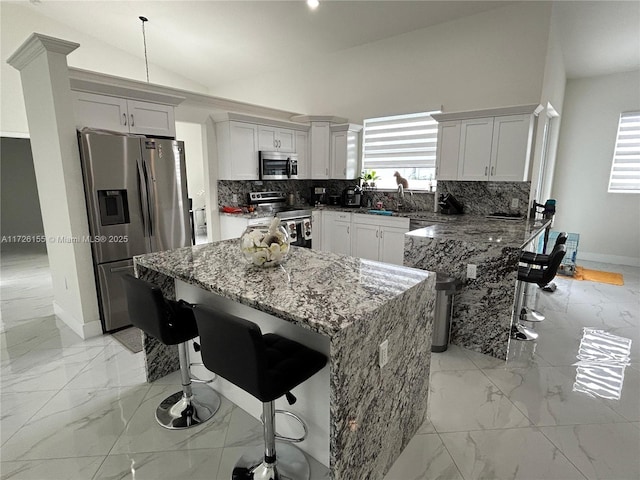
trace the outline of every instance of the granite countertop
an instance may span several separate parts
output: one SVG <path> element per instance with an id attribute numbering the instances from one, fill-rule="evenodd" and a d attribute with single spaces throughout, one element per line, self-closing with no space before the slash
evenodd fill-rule
<path id="1" fill-rule="evenodd" d="M 204 289 L 259 310 L 330 336 L 356 322 L 367 321 L 369 314 L 385 303 L 428 278 L 432 272 L 292 246 L 289 256 L 281 266 L 263 269 L 249 265 L 242 256 L 237 239 L 133 257 L 136 264 Z"/>
<path id="2" fill-rule="evenodd" d="M 497 219 L 474 215 L 457 215 L 454 220 L 447 223 L 439 223 L 406 233 L 411 236 L 435 239 L 443 239 L 487 244 L 494 244 L 504 247 L 522 248 L 542 232 L 552 220 L 524 220 L 511 220 Z"/>

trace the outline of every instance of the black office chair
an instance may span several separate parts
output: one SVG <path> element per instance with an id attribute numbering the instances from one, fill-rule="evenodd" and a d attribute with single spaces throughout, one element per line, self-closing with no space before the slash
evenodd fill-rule
<path id="1" fill-rule="evenodd" d="M 554 278 L 566 252 L 566 247 L 563 243 L 555 246 L 549 257 L 548 263 L 540 268 L 534 268 L 530 265 L 518 267 L 518 284 L 516 292 L 516 308 L 520 308 L 518 316 L 512 325 L 511 338 L 518 340 L 534 340 L 539 336 L 536 332 L 521 324 L 520 322 L 525 321 L 531 322 L 540 320 L 528 315 L 529 312 L 524 308 L 520 306 L 520 301 L 524 288 L 527 283 L 534 283 L 541 287 L 547 284 Z"/>
<path id="2" fill-rule="evenodd" d="M 220 309 L 215 310 L 199 304 L 194 309 L 200 335 L 203 362 L 208 369 L 254 396 L 263 403 L 263 418 L 264 450 L 245 453 L 238 461 L 233 469 L 232 480 L 275 480 L 294 479 L 301 480 L 309 478 L 309 464 L 303 453 L 291 443 L 278 442 L 276 455 L 275 414 L 274 401 L 285 394 L 290 405 L 296 400 L 289 391 L 322 369 L 327 361 L 326 356 L 299 343 L 272 333 L 262 334 L 260 328 L 255 323 Z M 285 412 L 301 422 L 306 432 L 306 426 L 300 418 L 289 412 Z M 304 437 L 288 441 L 302 441 Z"/>
<path id="3" fill-rule="evenodd" d="M 183 389 L 164 399 L 156 409 L 156 419 L 161 426 L 170 429 L 184 429 L 198 425 L 210 419 L 220 407 L 220 396 L 210 387 L 203 385 L 192 385 L 192 381 L 198 383 L 210 383 L 191 377 L 189 356 L 187 342 L 198 336 L 198 330 L 191 305 L 182 301 L 165 300 L 159 287 L 130 275 L 124 275 L 123 279 L 125 286 L 129 315 L 132 324 L 166 345 L 177 345 L 178 349 L 182 384 Z"/>

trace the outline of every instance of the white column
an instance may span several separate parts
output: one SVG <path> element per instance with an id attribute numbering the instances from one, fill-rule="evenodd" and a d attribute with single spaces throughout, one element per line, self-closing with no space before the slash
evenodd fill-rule
<path id="1" fill-rule="evenodd" d="M 81 169 L 66 56 L 77 48 L 79 44 L 33 33 L 6 62 L 20 71 L 37 183 L 45 234 L 48 238 L 47 248 L 53 283 L 55 314 L 80 336 L 85 339 L 102 333 L 100 323 L 90 244 L 65 242 L 67 239 L 87 237 L 89 233 Z"/>

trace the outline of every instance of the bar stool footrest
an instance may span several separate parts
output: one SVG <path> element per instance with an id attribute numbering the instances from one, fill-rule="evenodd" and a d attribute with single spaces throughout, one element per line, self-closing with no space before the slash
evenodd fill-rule
<path id="1" fill-rule="evenodd" d="M 276 409 L 274 414 L 280 414 L 288 416 L 292 418 L 298 422 L 302 427 L 305 433 L 300 437 L 288 437 L 281 435 L 279 435 L 276 431 L 275 436 L 276 440 L 281 440 L 286 442 L 295 443 L 299 443 L 305 440 L 308 434 L 308 428 L 305 422 L 297 415 L 292 412 L 285 410 Z M 260 416 L 260 420 L 264 425 L 264 418 L 262 413 Z"/>

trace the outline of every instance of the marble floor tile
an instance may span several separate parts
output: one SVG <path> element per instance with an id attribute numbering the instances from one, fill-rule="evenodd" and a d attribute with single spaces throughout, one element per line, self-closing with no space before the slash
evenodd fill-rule
<path id="1" fill-rule="evenodd" d="M 416 433 L 417 434 L 425 434 L 436 433 L 435 427 L 433 425 L 429 418 L 426 418 L 425 420 Z"/>
<path id="2" fill-rule="evenodd" d="M 57 390 L 47 391 L 11 393 L 2 393 L 0 396 L 0 423 L 1 427 L 0 432 L 0 444 L 3 444 L 14 434 L 39 410 L 57 393 Z"/>
<path id="3" fill-rule="evenodd" d="M 640 371 L 627 367 L 624 371 L 624 380 L 622 387 L 621 395 L 619 399 L 605 399 L 604 402 L 609 407 L 629 421 L 640 421 Z"/>
<path id="4" fill-rule="evenodd" d="M 263 442 L 263 430 L 262 423 L 242 409 L 235 407 L 231 415 L 224 443 L 226 447 L 231 447 L 247 445 L 261 445 Z M 278 419 L 276 416 L 276 423 Z"/>
<path id="5" fill-rule="evenodd" d="M 478 431 L 441 434 L 443 442 L 465 479 L 524 479 L 531 480 L 554 479 L 583 479 L 583 476 L 567 459 L 541 432 L 534 428 L 517 428 L 502 430 Z"/>
<path id="6" fill-rule="evenodd" d="M 477 369 L 476 365 L 472 362 L 466 354 L 464 349 L 455 345 L 450 345 L 445 352 L 437 353 L 432 352 L 431 358 L 430 371 L 432 372 L 450 370 L 466 370 Z"/>
<path id="7" fill-rule="evenodd" d="M 72 349 L 31 351 L 21 356 L 14 362 L 2 368 L 2 392 L 32 392 L 40 390 L 52 390 L 62 388 L 87 366 L 87 363 L 97 356 L 105 347 L 89 347 L 85 349 L 76 348 Z"/>
<path id="8" fill-rule="evenodd" d="M 178 479 L 201 480 L 209 480 L 216 478 L 212 472 L 217 472 L 219 467 L 222 449 L 218 448 L 210 449 L 186 449 L 182 451 L 168 451 L 145 453 L 133 453 L 113 455 L 108 455 L 92 480 L 111 480 L 115 479 L 142 480 L 173 480 Z"/>
<path id="9" fill-rule="evenodd" d="M 429 397 L 429 417 L 437 432 L 446 432 L 484 429 L 507 428 L 530 425 L 529 421 L 493 383 L 479 370 L 435 372 L 431 377 Z"/>
<path id="10" fill-rule="evenodd" d="M 550 366 L 569 366 L 576 363 L 578 351 L 583 332 L 582 327 L 567 326 L 566 328 L 560 328 L 540 331 L 540 335 L 539 339 L 536 343 L 536 355 Z"/>
<path id="11" fill-rule="evenodd" d="M 111 345 L 104 348 L 99 354 L 95 356 L 83 370 L 68 383 L 67 388 L 71 389 L 82 388 L 95 388 L 100 389 L 105 388 L 143 384 L 146 379 L 144 364 L 144 357 L 142 352 L 135 354 L 127 349 L 117 345 Z"/>
<path id="12" fill-rule="evenodd" d="M 463 480 L 462 476 L 438 434 L 420 434 L 413 437 L 384 478 L 384 480 Z"/>
<path id="13" fill-rule="evenodd" d="M 82 457 L 40 460 L 20 461 L 2 461 L 0 464 L 0 470 L 3 480 L 84 480 L 92 479 L 98 469 L 105 458 L 104 456 L 93 456 L 91 457 Z"/>
<path id="14" fill-rule="evenodd" d="M 540 429 L 588 479 L 635 479 L 640 478 L 640 430 L 628 423 L 615 424 L 544 427 Z"/>
<path id="15" fill-rule="evenodd" d="M 491 380 L 513 403 L 535 425 L 567 425 L 578 424 L 622 422 L 626 420 L 610 408 L 602 400 L 572 391 L 575 378 L 575 367 L 539 367 L 527 369 L 489 369 L 484 371 Z"/>
<path id="16" fill-rule="evenodd" d="M 181 430 L 169 430 L 159 425 L 155 418 L 155 412 L 157 407 L 165 398 L 181 389 L 173 385 L 161 386 L 154 386 L 150 387 L 142 403 L 130 420 L 113 446 L 110 454 L 170 451 L 193 449 L 206 449 L 223 447 L 224 445 L 231 414 L 234 408 L 233 404 L 223 397 L 221 407 L 212 419 L 199 426 Z"/>
<path id="17" fill-rule="evenodd" d="M 64 390 L 58 393 L 3 445 L 1 454 L 3 461 L 107 455 L 140 404 L 149 387 L 143 385 L 129 388 L 114 388 L 107 390 Z"/>

